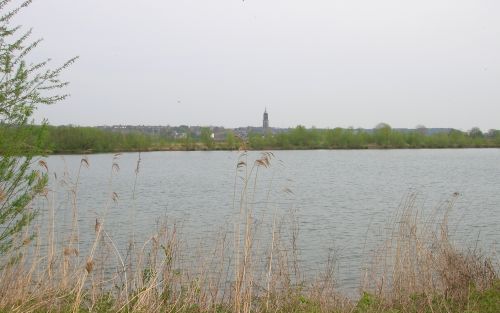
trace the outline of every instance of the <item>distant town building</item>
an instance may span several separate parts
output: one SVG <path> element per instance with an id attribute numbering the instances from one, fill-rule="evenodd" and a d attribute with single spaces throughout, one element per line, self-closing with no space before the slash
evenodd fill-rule
<path id="1" fill-rule="evenodd" d="M 268 130 L 269 128 L 269 121 L 268 117 L 267 108 L 266 108 L 264 113 L 263 116 L 263 128 L 264 132 Z"/>

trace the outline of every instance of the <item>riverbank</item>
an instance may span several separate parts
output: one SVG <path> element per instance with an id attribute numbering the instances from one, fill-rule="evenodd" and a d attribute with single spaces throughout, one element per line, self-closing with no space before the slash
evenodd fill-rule
<path id="1" fill-rule="evenodd" d="M 34 125 L 21 129 L 2 125 L 0 129 L 0 153 L 23 141 L 23 146 L 18 149 L 20 153 L 28 147 L 42 152 L 46 154 L 71 154 L 106 153 L 149 151 L 207 151 L 230 150 L 303 150 L 326 149 L 416 149 L 469 148 L 500 148 L 500 131 L 493 129 L 484 134 L 479 130 L 467 132 L 456 130 L 450 130 L 433 133 L 429 133 L 422 129 L 403 131 L 394 130 L 388 126 L 370 131 L 362 130 L 337 128 L 333 129 L 307 129 L 301 126 L 279 133 L 250 133 L 244 138 L 240 137 L 231 130 L 227 130 L 223 136 L 213 137 L 210 128 L 196 128 L 197 132 L 191 133 L 188 127 L 183 134 L 161 133 L 147 133 L 135 131 L 122 132 L 91 127 L 57 126 L 38 126 Z"/>
<path id="2" fill-rule="evenodd" d="M 338 151 L 347 150 L 434 150 L 457 149 L 457 150 L 464 149 L 500 149 L 500 146 L 470 147 L 418 147 L 420 148 L 412 147 L 403 148 L 391 147 L 384 147 L 370 146 L 354 148 L 292 148 L 294 149 L 286 148 L 274 148 L 270 147 L 262 149 L 254 149 L 246 147 L 242 147 L 237 149 L 228 149 L 224 147 L 211 148 L 211 149 L 203 145 L 198 145 L 198 146 L 187 149 L 181 146 L 171 146 L 160 148 L 133 149 L 105 151 L 80 150 L 60 151 L 55 152 L 53 151 L 43 151 L 42 155 L 85 155 L 96 154 L 111 153 L 156 152 L 169 152 L 210 151 L 286 151 L 297 151 L 320 150 L 340 150 Z"/>

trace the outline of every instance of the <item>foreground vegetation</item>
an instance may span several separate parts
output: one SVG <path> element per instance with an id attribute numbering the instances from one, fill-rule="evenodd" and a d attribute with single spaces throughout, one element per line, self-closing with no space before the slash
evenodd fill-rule
<path id="1" fill-rule="evenodd" d="M 247 139 L 238 138 L 231 130 L 227 130 L 224 139 L 218 140 L 211 139 L 211 132 L 209 128 L 202 128 L 199 134 L 184 133 L 184 138 L 177 139 L 170 134 L 161 134 L 155 135 L 136 131 L 126 132 L 120 132 L 91 127 L 58 126 L 30 127 L 36 130 L 31 137 L 25 138 L 28 147 L 40 146 L 45 153 L 91 153 L 137 151 L 188 150 L 236 150 L 242 146 L 251 150 L 294 149 L 372 149 L 461 148 L 483 148 L 500 147 L 500 130 L 491 130 L 484 134 L 478 129 L 474 129 L 468 132 L 453 130 L 446 132 L 429 133 L 424 129 L 404 131 L 393 130 L 389 125 L 383 124 L 372 131 L 339 128 L 331 129 L 309 129 L 299 126 L 286 132 L 275 134 L 250 133 Z M 0 152 L 5 151 L 10 146 L 14 144 L 20 129 L 16 127 L 2 125 L 0 129 Z"/>
<path id="2" fill-rule="evenodd" d="M 81 242 L 77 201 L 79 176 L 73 181 L 64 179 L 55 183 L 66 187 L 72 213 L 71 230 L 55 228 L 56 212 L 61 210 L 61 204 L 53 202 L 55 191 L 48 187 L 48 165 L 35 157 L 41 153 L 99 152 L 172 149 L 179 150 L 252 148 L 298 149 L 317 148 L 393 148 L 500 147 L 498 130 L 485 135 L 476 131 L 428 135 L 418 132 L 403 133 L 394 131 L 387 125 L 380 126 L 372 133 L 348 129 L 320 130 L 299 127 L 287 133 L 272 135 L 251 134 L 247 142 L 236 138 L 231 132 L 227 134 L 225 141 L 215 142 L 206 128 L 198 137 L 187 134 L 181 141 L 136 133 L 113 133 L 93 128 L 36 126 L 29 122 L 36 105 L 56 103 L 67 96 L 57 94 L 57 90 L 67 85 L 58 75 L 76 60 L 72 58 L 58 68 L 48 69 L 48 61 L 28 65 L 25 58 L 41 41 L 29 42 L 31 30 L 19 34 L 20 27 L 10 25 L 13 16 L 32 1 L 24 1 L 9 10 L 10 0 L 1 0 L 0 6 L 0 312 L 239 312 L 499 312 L 499 293 L 498 266 L 493 260 L 477 251 L 460 250 L 449 241 L 446 221 L 447 211 L 441 212 L 443 219 L 422 221 L 412 197 L 403 204 L 388 239 L 370 258 L 359 299 L 350 299 L 339 293 L 335 281 L 334 264 L 325 261 L 325 270 L 314 279 L 307 279 L 301 271 L 296 248 L 297 230 L 295 223 L 289 224 L 275 211 L 270 229 L 256 228 L 255 201 L 256 183 L 259 170 L 271 166 L 272 153 L 265 153 L 255 163 L 241 158 L 237 166 L 241 184 L 235 185 L 235 211 L 240 212 L 234 223 L 234 232 L 221 235 L 210 251 L 192 257 L 187 263 L 182 257 L 185 253 L 175 225 L 164 222 L 144 244 L 135 242 L 132 228 L 128 247 L 117 247 L 107 227 L 107 211 L 118 199 L 111 182 L 119 166 L 113 161 L 107 201 L 96 219 L 92 242 Z M 270 239 L 266 249 L 258 249 L 255 237 L 266 230 Z M 47 219 L 36 220 L 37 211 L 47 209 Z M 82 159 L 81 167 L 89 166 L 87 159 Z"/>
<path id="3" fill-rule="evenodd" d="M 259 172 L 265 170 L 272 165 L 273 153 L 264 153 L 258 160 L 250 161 L 244 153 L 237 164 L 237 176 L 241 178 L 235 186 L 235 211 L 239 213 L 234 221 L 234 231 L 220 234 L 214 244 L 201 252 L 185 251 L 176 224 L 162 223 L 145 243 L 130 242 L 128 247 L 117 247 L 107 226 L 107 211 L 114 201 L 119 201 L 110 182 L 109 199 L 99 213 L 94 230 L 94 240 L 88 249 L 81 248 L 85 243 L 81 242 L 77 202 L 78 176 L 74 183 L 56 181 L 56 185 L 67 185 L 73 218 L 72 227 L 67 232 L 54 228 L 58 203 L 49 202 L 54 191 L 46 190 L 37 203 L 48 207 L 48 219 L 33 223 L 14 238 L 14 246 L 18 247 L 0 255 L 0 312 L 234 312 L 349 312 L 366 313 L 427 312 L 431 313 L 470 312 L 499 312 L 500 283 L 496 261 L 476 250 L 459 249 L 449 238 L 447 222 L 449 211 L 458 195 L 452 195 L 449 201 L 430 216 L 423 217 L 412 194 L 403 201 L 388 232 L 387 239 L 366 256 L 367 264 L 359 298 L 349 298 L 341 294 L 335 282 L 335 264 L 325 259 L 325 269 L 311 276 L 302 272 L 297 249 L 298 223 L 275 210 L 268 228 L 258 227 L 257 205 L 265 205 L 254 202 Z M 257 244 L 257 239 L 264 231 L 270 240 L 264 246 Z M 114 159 L 112 166 L 112 179 L 119 167 Z M 89 166 L 87 159 L 82 159 L 81 168 Z M 184 259 L 185 254 L 192 257 L 188 260 Z"/>

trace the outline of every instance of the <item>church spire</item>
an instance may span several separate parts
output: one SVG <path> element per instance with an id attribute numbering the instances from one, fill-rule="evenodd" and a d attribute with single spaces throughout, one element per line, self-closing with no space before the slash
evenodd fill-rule
<path id="1" fill-rule="evenodd" d="M 266 106 L 263 116 L 263 130 L 266 131 L 268 130 L 269 126 L 269 122 L 267 110 L 267 108 Z"/>

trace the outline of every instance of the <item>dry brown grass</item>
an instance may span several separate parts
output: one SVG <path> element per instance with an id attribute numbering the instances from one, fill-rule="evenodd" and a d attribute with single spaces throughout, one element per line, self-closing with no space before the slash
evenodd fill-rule
<path id="1" fill-rule="evenodd" d="M 238 162 L 235 180 L 234 207 L 238 213 L 233 232 L 221 232 L 211 250 L 203 246 L 192 260 L 186 261 L 176 225 L 165 221 L 158 225 L 157 230 L 142 246 L 136 246 L 132 240 L 126 255 L 122 255 L 107 230 L 108 209 L 119 199 L 112 187 L 115 174 L 119 171 L 118 154 L 114 156 L 110 171 L 108 198 L 94 228 L 94 240 L 88 252 L 82 252 L 79 243 L 78 206 L 77 199 L 80 171 L 90 165 L 88 159 L 83 157 L 75 182 L 65 177 L 61 178 L 62 184 L 68 188 L 72 212 L 72 226 L 70 232 L 61 235 L 56 227 L 55 191 L 48 191 L 46 197 L 48 212 L 48 232 L 41 234 L 39 225 L 33 225 L 16 239 L 25 243 L 21 249 L 2 256 L 0 275 L 0 308 L 21 312 L 54 311 L 99 311 L 104 302 L 113 311 L 153 312 L 164 311 L 212 311 L 216 309 L 225 309 L 235 312 L 278 311 L 295 301 L 305 292 L 298 264 L 296 243 L 297 223 L 290 223 L 266 202 L 266 209 L 274 212 L 269 237 L 272 241 L 264 243 L 255 238 L 256 233 L 264 231 L 258 228 L 259 222 L 255 214 L 255 200 L 260 171 L 270 168 L 275 156 L 271 153 L 264 153 L 256 160 L 248 161 L 248 156 L 244 152 Z M 311 297 L 318 298 L 334 294 L 332 273 L 327 277 L 321 277 L 321 287 L 312 290 Z M 283 232 L 292 233 L 291 239 L 284 239 Z M 28 240 L 34 232 L 36 240 Z M 139 160 L 135 174 L 139 174 Z"/>
<path id="2" fill-rule="evenodd" d="M 445 301 L 452 301 L 456 303 L 466 303 L 472 289 L 477 290 L 484 290 L 491 287 L 498 277 L 498 266 L 494 265 L 492 259 L 485 256 L 475 249 L 462 251 L 452 242 L 449 236 L 448 216 L 458 197 L 459 193 L 454 193 L 449 200 L 439 207 L 431 214 L 426 216 L 417 206 L 417 196 L 413 193 L 404 199 L 391 226 L 387 241 L 378 248 L 374 253 L 365 276 L 363 289 L 390 303 L 397 302 L 402 303 L 411 301 L 412 296 L 422 296 L 430 303 L 438 296 Z"/>
<path id="3" fill-rule="evenodd" d="M 270 201 L 265 201 L 265 210 L 273 213 L 270 229 L 262 228 L 256 215 L 256 197 L 259 172 L 271 168 L 275 158 L 272 153 L 264 153 L 256 160 L 250 161 L 246 153 L 241 153 L 235 177 L 234 210 L 238 212 L 233 231 L 221 231 L 209 248 L 200 243 L 200 251 L 187 251 L 190 258 L 186 260 L 186 252 L 175 223 L 164 221 L 158 224 L 156 232 L 142 245 L 135 245 L 133 230 L 127 252 L 122 254 L 107 230 L 107 213 L 109 207 L 119 200 L 112 187 L 114 175 L 119 171 L 118 154 L 114 157 L 110 171 L 109 196 L 100 218 L 96 220 L 93 244 L 88 252 L 83 252 L 79 245 L 78 207 L 77 198 L 80 170 L 89 166 L 88 160 L 83 158 L 75 183 L 68 183 L 73 215 L 71 230 L 59 242 L 56 238 L 53 190 L 47 192 L 49 232 L 42 234 L 36 224 L 25 230 L 17 239 L 24 244 L 21 249 L 2 256 L 0 262 L 0 311 L 17 312 L 239 312 L 358 312 L 355 303 L 337 292 L 335 281 L 335 263 L 333 254 L 326 262 L 324 271 L 317 274 L 317 278 L 307 281 L 301 272 L 298 257 L 297 238 L 299 234 L 298 223 L 293 211 L 282 215 Z M 486 290 L 497 277 L 497 266 L 475 251 L 460 252 L 448 238 L 447 215 L 458 195 L 454 195 L 448 204 L 425 220 L 416 208 L 415 196 L 410 196 L 403 202 L 393 223 L 388 239 L 374 254 L 365 278 L 363 289 L 383 300 L 380 312 L 392 303 L 404 303 L 410 301 L 412 295 L 424 295 L 426 301 L 432 302 L 437 294 L 445 298 L 465 302 L 472 287 Z M 259 240 L 261 232 L 269 231 L 266 241 Z M 139 159 L 135 174 L 139 174 Z M 271 179 L 268 190 L 273 188 Z M 135 208 L 130 215 L 135 216 Z"/>

